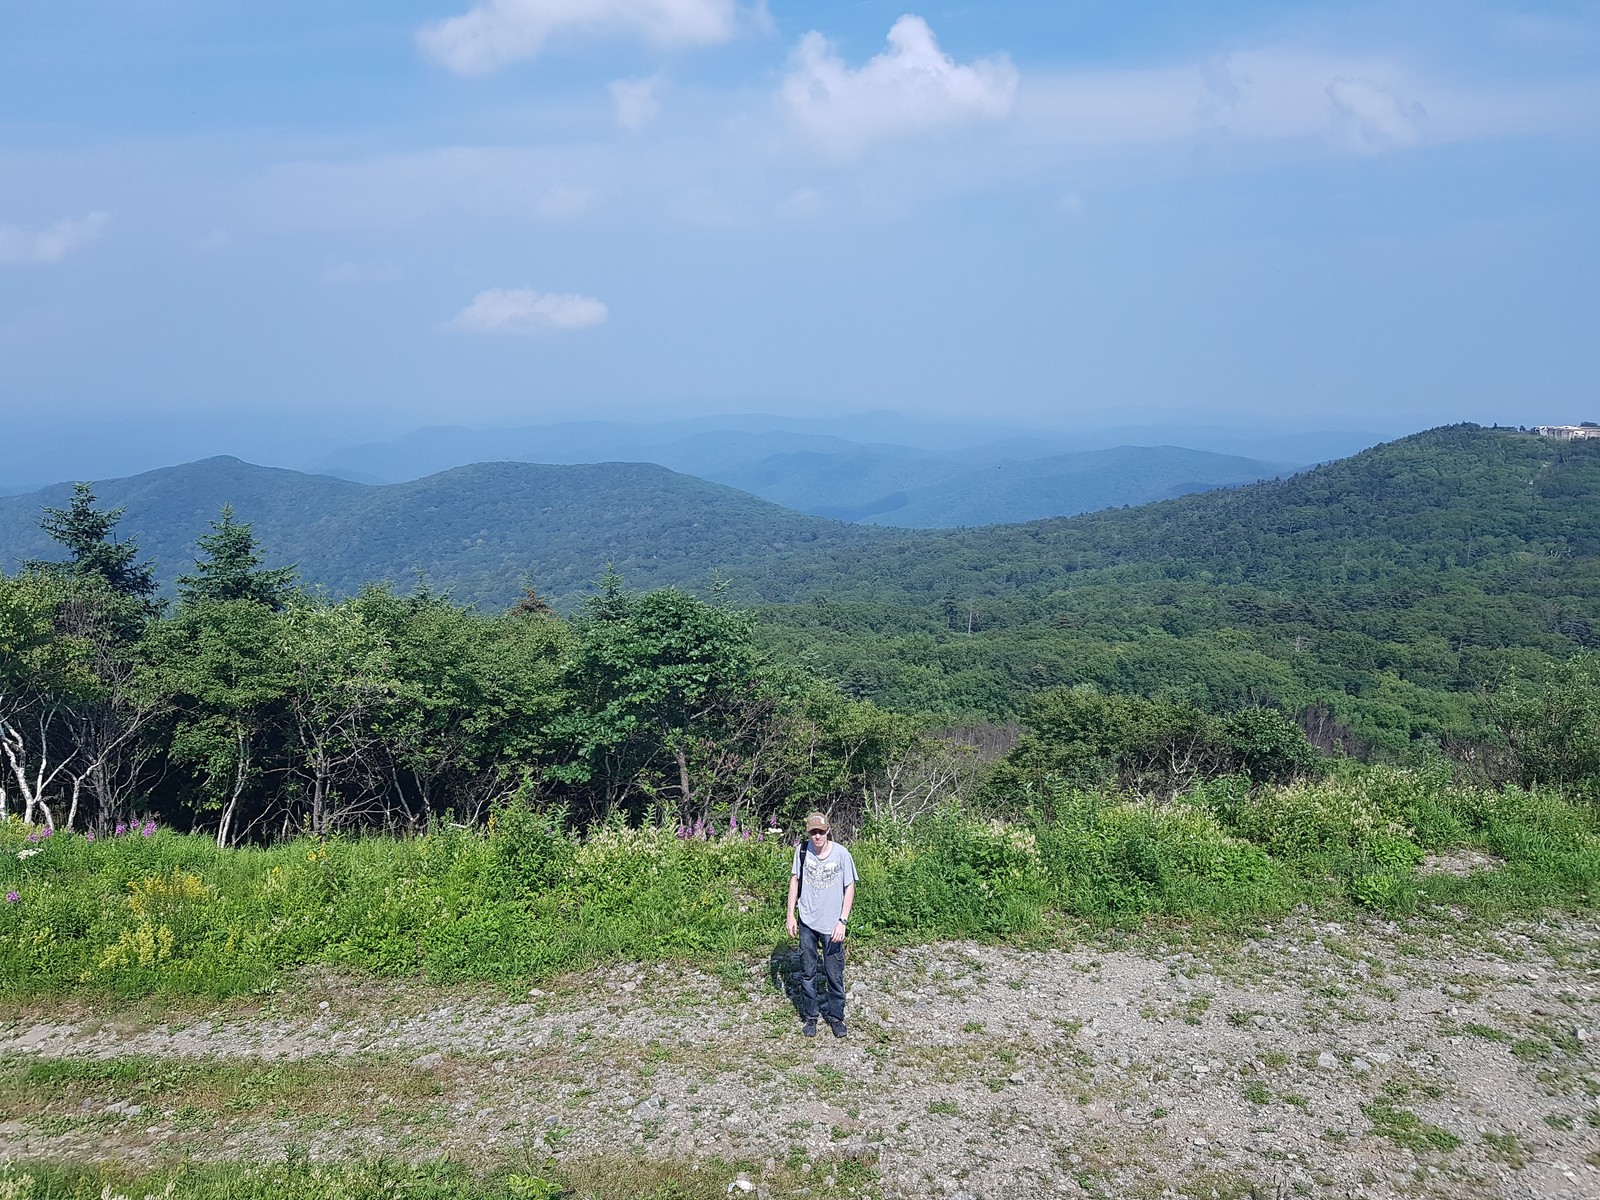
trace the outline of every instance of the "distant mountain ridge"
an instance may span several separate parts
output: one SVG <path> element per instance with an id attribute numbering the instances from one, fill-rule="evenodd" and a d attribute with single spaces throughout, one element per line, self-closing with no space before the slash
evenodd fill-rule
<path id="1" fill-rule="evenodd" d="M 465 600 L 501 606 L 517 597 L 525 579 L 554 599 L 582 593 L 612 564 L 634 588 L 703 580 L 711 570 L 736 570 L 768 557 L 831 545 L 863 546 L 886 536 L 877 531 L 795 513 L 735 490 L 649 464 L 538 465 L 517 463 L 479 463 L 402 484 L 372 486 L 219 457 L 95 485 L 100 504 L 128 508 L 116 533 L 136 540 L 164 583 L 193 568 L 196 540 L 224 503 L 232 503 L 240 520 L 251 522 L 269 565 L 297 564 L 303 581 L 347 594 L 372 581 L 389 581 L 404 589 L 421 580 Z M 72 489 L 60 485 L 24 496 L 0 497 L 0 565 L 9 571 L 28 558 L 58 558 L 61 550 L 37 528 L 41 506 L 64 506 Z"/>
<path id="2" fill-rule="evenodd" d="M 858 508 L 821 506 L 807 510 L 819 515 L 896 527 L 932 529 L 1019 523 L 1051 517 L 1069 516 L 1110 507 L 1134 506 L 1178 496 L 1293 474 L 1299 467 L 1170 446 L 1123 447 L 1027 459 L 1006 459 L 902 492 L 886 494 Z"/>
<path id="3" fill-rule="evenodd" d="M 853 441 L 825 431 L 836 422 L 798 422 L 802 429 L 767 428 L 778 419 L 750 418 L 731 427 L 699 428 L 695 421 L 632 426 L 595 422 L 488 431 L 449 427 L 421 431 L 390 442 L 351 447 L 319 462 L 317 470 L 360 482 L 391 482 L 415 478 L 466 462 L 491 459 L 544 463 L 571 463 L 618 460 L 649 462 L 732 486 L 803 513 L 908 528 L 946 528 L 1030 520 L 1126 505 L 1291 473 L 1305 461 L 1265 460 L 1172 446 L 1103 446 L 1084 450 L 1066 435 L 1025 436 L 970 428 L 966 444 L 948 446 L 949 430 L 937 426 L 927 433 L 934 446 Z"/>
<path id="4" fill-rule="evenodd" d="M 374 580 L 407 588 L 419 579 L 491 607 L 514 600 L 526 579 L 551 598 L 574 600 L 612 563 L 631 587 L 704 586 L 720 572 L 736 601 L 790 602 L 824 597 L 904 604 L 1077 589 L 1134 568 L 1165 578 L 1380 597 L 1404 574 L 1406 590 L 1461 569 L 1501 571 L 1508 596 L 1523 578 L 1543 577 L 1550 605 L 1576 604 L 1600 628 L 1600 584 L 1592 578 L 1600 551 L 1600 443 L 1560 443 L 1513 431 L 1458 426 L 1416 434 L 1291 478 L 1070 518 L 957 530 L 901 530 L 849 524 L 794 512 L 734 489 L 648 464 L 476 464 L 403 484 L 373 486 L 217 458 L 96 485 L 102 504 L 128 506 L 119 534 L 135 539 L 166 582 L 192 568 L 196 540 L 225 501 L 254 526 L 270 566 L 297 563 L 304 581 L 346 593 Z M 37 528 L 41 505 L 64 506 L 71 488 L 61 485 L 35 494 L 0 498 L 0 566 L 13 571 L 22 559 L 59 557 L 59 549 Z"/>

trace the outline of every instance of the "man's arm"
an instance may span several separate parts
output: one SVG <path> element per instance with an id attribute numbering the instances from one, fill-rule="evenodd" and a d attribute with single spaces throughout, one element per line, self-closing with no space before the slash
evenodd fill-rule
<path id="1" fill-rule="evenodd" d="M 799 887 L 799 878 L 796 874 L 791 876 L 786 911 L 786 924 L 788 935 L 792 938 L 798 936 L 798 926 L 796 909 Z"/>
<path id="2" fill-rule="evenodd" d="M 844 940 L 846 933 L 846 924 L 853 906 L 855 891 L 855 883 L 853 882 L 845 886 L 842 903 L 840 919 L 834 931 L 832 939 L 836 943 Z"/>

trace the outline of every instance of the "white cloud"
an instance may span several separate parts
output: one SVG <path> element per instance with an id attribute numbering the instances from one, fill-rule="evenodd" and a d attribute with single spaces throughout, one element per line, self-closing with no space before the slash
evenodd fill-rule
<path id="1" fill-rule="evenodd" d="M 820 215 L 824 207 L 821 195 L 814 189 L 802 186 L 777 204 L 774 209 L 775 215 L 784 220 L 808 220 Z"/>
<path id="2" fill-rule="evenodd" d="M 792 119 L 820 144 L 837 153 L 850 154 L 875 139 L 916 133 L 969 120 L 999 118 L 1011 111 L 1018 84 L 1018 73 L 1007 57 L 997 56 L 962 65 L 941 50 L 931 29 L 922 18 L 908 15 L 898 19 L 888 34 L 889 49 L 853 71 L 820 32 L 807 33 L 795 49 L 780 93 Z"/>
<path id="3" fill-rule="evenodd" d="M 0 226 L 0 264 L 57 262 L 67 255 L 92 243 L 98 236 L 108 218 L 105 212 L 93 212 L 81 218 L 64 218 L 41 230 L 32 231 L 13 226 Z"/>
<path id="4" fill-rule="evenodd" d="M 734 35 L 741 13 L 733 0 L 484 0 L 464 14 L 428 25 L 417 32 L 418 43 L 427 55 L 461 75 L 487 74 L 512 62 L 538 56 L 552 36 L 565 31 L 632 36 L 662 48 L 724 43 Z"/>
<path id="5" fill-rule="evenodd" d="M 1335 131 L 1345 145 L 1356 151 L 1369 154 L 1413 146 L 1422 140 L 1426 113 L 1419 104 L 1405 102 L 1393 91 L 1367 79 L 1339 77 L 1327 86 L 1326 93 L 1333 107 Z"/>
<path id="6" fill-rule="evenodd" d="M 594 193 L 589 189 L 566 185 L 552 185 L 540 195 L 534 205 L 534 214 L 541 219 L 549 221 L 574 220 L 587 214 L 593 206 Z"/>
<path id="7" fill-rule="evenodd" d="M 1332 144 L 1365 154 L 1414 147 L 1428 140 L 1446 141 L 1495 136 L 1551 126 L 1560 110 L 1558 103 L 1531 95 L 1481 94 L 1426 80 L 1400 62 L 1379 57 L 1335 55 L 1289 46 L 1247 49 L 1192 65 L 1031 74 L 1018 97 L 1016 132 L 1022 140 L 1055 145 L 1114 147 L 1185 141 L 1201 136 L 1241 143 L 1300 142 L 1309 148 Z"/>
<path id="8" fill-rule="evenodd" d="M 609 88 L 613 103 L 616 121 L 622 128 L 636 132 L 652 121 L 660 114 L 661 106 L 657 93 L 661 78 L 660 74 L 640 79 L 619 79 L 610 83 Z"/>
<path id="9" fill-rule="evenodd" d="M 528 288 L 496 288 L 479 292 L 465 309 L 447 324 L 446 328 L 462 332 L 525 334 L 583 329 L 605 323 L 609 315 L 607 306 L 598 299 L 575 294 L 541 293 Z"/>
<path id="10" fill-rule="evenodd" d="M 334 260 L 326 263 L 321 273 L 322 282 L 336 286 L 354 286 L 392 282 L 401 278 L 403 272 L 392 262 L 365 264 L 346 260 L 340 261 Z"/>

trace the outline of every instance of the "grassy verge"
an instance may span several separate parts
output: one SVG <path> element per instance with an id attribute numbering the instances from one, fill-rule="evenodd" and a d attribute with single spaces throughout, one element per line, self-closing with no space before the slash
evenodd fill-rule
<path id="1" fill-rule="evenodd" d="M 447 1161 L 419 1165 L 387 1160 L 324 1163 L 292 1158 L 273 1164 L 185 1163 L 157 1170 L 126 1168 L 113 1165 L 14 1164 L 0 1167 L 0 1196 L 8 1200 L 712 1200 L 726 1198 L 735 1179 L 761 1180 L 763 1189 L 781 1195 L 804 1190 L 819 1200 L 876 1195 L 877 1173 L 869 1161 L 852 1158 L 787 1161 L 768 1168 L 754 1164 L 701 1158 L 692 1164 L 603 1157 L 558 1163 L 549 1159 L 482 1167 Z"/>
<path id="2" fill-rule="evenodd" d="M 313 963 L 433 981 L 529 980 L 616 959 L 725 958 L 765 954 L 780 940 L 790 845 L 766 834 L 683 838 L 672 831 L 604 828 L 577 838 L 552 815 L 511 808 L 486 831 L 442 828 L 416 839 L 301 840 L 273 847 L 219 851 L 209 840 L 145 827 L 97 840 L 0 822 L 0 994 L 16 998 L 76 993 L 239 995 L 271 988 L 284 969 Z M 1453 788 L 1424 772 L 1362 770 L 1285 788 L 1251 790 L 1243 781 L 1219 780 L 1171 804 L 1048 788 L 1010 824 L 948 811 L 907 826 L 869 826 L 851 847 L 863 877 L 851 935 L 868 946 L 960 938 L 1049 940 L 1063 916 L 1107 927 L 1131 927 L 1155 917 L 1236 925 L 1308 902 L 1327 907 L 1359 905 L 1395 915 L 1447 906 L 1495 917 L 1552 906 L 1583 909 L 1600 897 L 1600 828 L 1593 808 L 1553 793 Z M 1471 851 L 1491 866 L 1453 874 L 1420 872 L 1427 856 Z"/>

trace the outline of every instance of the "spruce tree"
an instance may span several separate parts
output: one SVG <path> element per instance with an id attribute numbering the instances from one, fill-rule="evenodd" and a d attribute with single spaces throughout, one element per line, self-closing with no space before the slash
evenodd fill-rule
<path id="1" fill-rule="evenodd" d="M 274 610 L 281 610 L 292 587 L 294 568 L 261 569 L 262 561 L 250 522 L 236 522 L 231 504 L 223 504 L 218 520 L 210 522 L 211 532 L 196 538 L 203 557 L 197 559 L 195 574 L 180 576 L 177 581 L 181 604 L 191 604 L 201 601 L 251 600 Z"/>
<path id="2" fill-rule="evenodd" d="M 72 501 L 63 509 L 46 508 L 40 522 L 42 530 L 69 551 L 71 558 L 68 562 L 30 561 L 24 565 L 26 570 L 63 577 L 102 580 L 114 593 L 130 599 L 148 600 L 157 589 L 151 561 L 138 562 L 139 549 L 136 542 L 111 540 L 111 532 L 125 512 L 125 505 L 110 510 L 95 507 L 96 498 L 91 482 L 75 483 Z"/>

